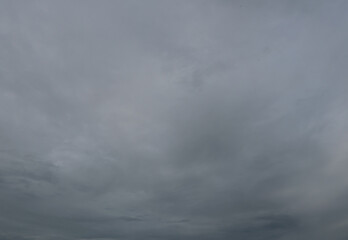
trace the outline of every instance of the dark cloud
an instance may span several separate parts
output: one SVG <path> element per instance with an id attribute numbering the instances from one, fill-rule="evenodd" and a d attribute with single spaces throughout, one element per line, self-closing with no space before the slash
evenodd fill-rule
<path id="1" fill-rule="evenodd" d="M 225 239 L 257 240 L 324 239 L 342 240 L 348 238 L 347 179 L 346 175 L 347 109 L 347 69 L 345 65 L 347 56 L 346 1 L 206 1 L 0 1 L 0 240 L 34 240 L 188 239 L 192 240 Z"/>

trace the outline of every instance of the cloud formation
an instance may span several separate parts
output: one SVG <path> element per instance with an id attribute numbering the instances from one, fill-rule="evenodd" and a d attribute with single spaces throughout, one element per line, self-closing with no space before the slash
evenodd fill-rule
<path id="1" fill-rule="evenodd" d="M 347 47 L 348 31 L 346 27 L 348 3 L 342 0 L 326 1 L 311 0 L 293 1 L 155 1 L 4 1 L 0 2 L 0 238 L 6 240 L 151 240 L 155 239 L 220 240 L 230 239 L 253 240 L 328 239 L 339 240 L 348 238 L 347 175 L 346 145 L 348 128 L 347 91 Z"/>

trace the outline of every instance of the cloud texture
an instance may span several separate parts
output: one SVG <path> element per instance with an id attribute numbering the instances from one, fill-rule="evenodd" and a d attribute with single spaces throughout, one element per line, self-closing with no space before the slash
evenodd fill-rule
<path id="1" fill-rule="evenodd" d="M 157 239 L 208 240 L 262 240 L 323 239 L 342 240 L 348 238 L 348 168 L 346 143 L 348 139 L 348 93 L 347 1 L 300 0 L 230 1 L 107 1 L 12 1 L 1 0 L 0 8 L 0 240 L 153 240 Z"/>

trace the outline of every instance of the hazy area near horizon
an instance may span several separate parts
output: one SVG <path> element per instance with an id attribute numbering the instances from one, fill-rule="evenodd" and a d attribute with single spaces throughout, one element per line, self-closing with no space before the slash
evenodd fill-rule
<path id="1" fill-rule="evenodd" d="M 348 1 L 340 0 L 126 0 L 72 0 L 0 0 L 0 240 L 287 240 L 348 240 Z"/>

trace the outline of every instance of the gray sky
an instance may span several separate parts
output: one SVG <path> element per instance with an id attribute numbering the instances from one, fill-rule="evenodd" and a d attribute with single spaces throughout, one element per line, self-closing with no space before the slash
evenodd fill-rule
<path id="1" fill-rule="evenodd" d="M 346 145 L 348 138 L 348 69 L 347 65 L 348 55 L 348 2 L 343 0 L 168 1 L 164 0 L 96 1 L 10 1 L 0 0 L 0 240 L 7 240 L 214 240 L 292 240 L 323 239 L 342 240 L 348 238 L 348 166 Z"/>

